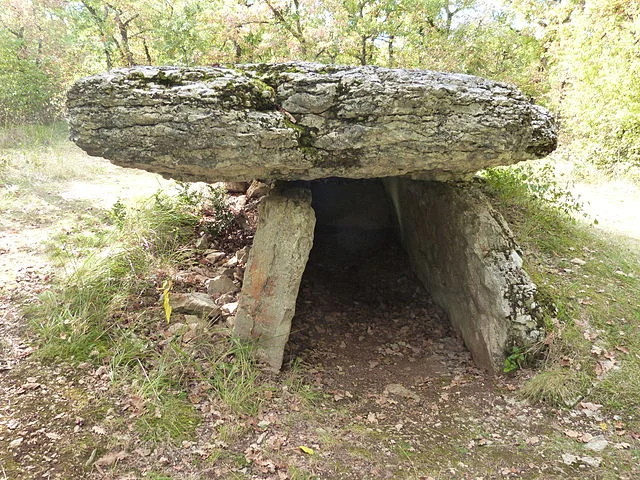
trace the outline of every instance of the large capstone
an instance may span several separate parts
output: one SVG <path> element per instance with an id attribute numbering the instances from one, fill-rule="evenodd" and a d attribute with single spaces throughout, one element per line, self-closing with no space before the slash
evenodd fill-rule
<path id="1" fill-rule="evenodd" d="M 78 81 L 68 92 L 68 115 L 73 140 L 90 154 L 106 158 L 119 165 L 138 168 L 185 180 L 206 181 L 247 181 L 255 178 L 296 180 L 332 177 L 375 178 L 406 175 L 421 179 L 444 180 L 464 177 L 486 167 L 509 164 L 545 156 L 557 146 L 556 125 L 548 111 L 533 104 L 514 86 L 467 75 L 372 67 L 346 67 L 304 63 L 272 65 L 242 65 L 235 68 L 207 67 L 140 67 L 120 69 Z"/>

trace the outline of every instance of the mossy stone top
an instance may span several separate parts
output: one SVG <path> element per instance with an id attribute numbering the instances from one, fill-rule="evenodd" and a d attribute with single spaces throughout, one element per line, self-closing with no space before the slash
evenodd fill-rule
<path id="1" fill-rule="evenodd" d="M 531 102 L 514 86 L 467 75 L 372 67 L 352 67 L 302 63 L 240 65 L 233 68 L 211 67 L 140 67 L 119 69 L 77 81 L 68 92 L 68 113 L 72 139 L 90 154 L 106 158 L 119 165 L 144 169 L 178 179 L 201 181 L 242 181 L 254 178 L 294 180 L 307 180 L 328 177 L 367 178 L 408 175 L 414 178 L 441 180 L 462 178 L 483 168 L 542 157 L 553 151 L 557 143 L 557 127 L 549 112 Z"/>

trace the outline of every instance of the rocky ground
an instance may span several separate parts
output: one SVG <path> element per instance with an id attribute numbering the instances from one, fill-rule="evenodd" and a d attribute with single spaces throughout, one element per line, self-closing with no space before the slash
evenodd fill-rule
<path id="1" fill-rule="evenodd" d="M 253 413 L 233 413 L 211 392 L 192 385 L 187 393 L 197 412 L 197 425 L 192 436 L 176 442 L 154 441 L 141 435 L 136 423 L 145 402 L 111 379 L 108 366 L 44 364 L 38 359 L 23 308 L 49 287 L 52 277 L 63 273 L 45 256 L 45 240 L 81 216 L 98 215 L 116 199 L 156 190 L 160 181 L 156 176 L 123 170 L 101 163 L 102 175 L 66 183 L 44 194 L 23 186 L 1 185 L 4 199 L 18 195 L 32 202 L 21 211 L 15 202 L 5 202 L 0 235 L 0 455 L 0 479 L 197 479 L 220 478 L 273 479 L 369 479 L 388 478 L 427 479 L 570 478 L 593 479 L 638 479 L 639 432 L 629 427 L 627 412 L 604 413 L 600 405 L 580 401 L 571 409 L 528 404 L 518 393 L 519 385 L 534 372 L 522 371 L 512 376 L 491 377 L 475 368 L 468 353 L 442 313 L 411 274 L 401 249 L 391 244 L 382 254 L 352 262 L 315 257 L 305 274 L 284 370 L 280 375 L 261 375 L 261 407 Z M 241 245 L 232 241 L 220 263 L 237 261 L 225 269 L 241 269 L 236 253 Z M 185 280 L 202 274 L 202 262 L 177 273 Z M 218 308 L 234 303 L 229 297 Z M 211 278 L 220 271 L 211 267 Z"/>

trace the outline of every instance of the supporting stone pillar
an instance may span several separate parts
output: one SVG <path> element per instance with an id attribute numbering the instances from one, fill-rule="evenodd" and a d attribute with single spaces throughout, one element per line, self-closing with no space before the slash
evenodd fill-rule
<path id="1" fill-rule="evenodd" d="M 494 210 L 481 192 L 471 184 L 460 186 L 445 183 L 417 181 L 397 177 L 384 180 L 395 207 L 401 236 L 414 270 L 434 298 L 447 312 L 453 325 L 460 333 L 478 365 L 493 372 L 502 371 L 505 355 L 513 346 L 525 347 L 542 338 L 541 313 L 534 300 L 536 287 L 522 268 L 522 259 L 508 227 L 498 212 Z"/>
<path id="2" fill-rule="evenodd" d="M 295 312 L 296 300 L 302 276 L 312 247 L 315 223 L 315 215 L 311 205 L 311 194 L 308 188 L 292 188 L 285 191 L 272 193 L 264 199 L 260 207 L 259 222 L 245 272 L 244 280 L 233 332 L 241 338 L 257 341 L 257 356 L 275 370 L 279 370 L 283 360 L 284 349 L 290 333 L 291 322 Z"/>

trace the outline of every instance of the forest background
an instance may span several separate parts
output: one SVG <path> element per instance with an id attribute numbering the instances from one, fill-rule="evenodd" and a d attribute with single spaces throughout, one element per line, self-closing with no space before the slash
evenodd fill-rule
<path id="1" fill-rule="evenodd" d="M 616 172 L 636 171 L 640 163 L 640 3 L 635 0 L 145 0 L 0 0 L 0 126 L 52 121 L 64 116 L 64 91 L 75 79 L 116 67 L 138 65 L 203 65 L 300 60 L 345 64 L 426 69 L 473 74 L 516 84 L 527 94 L 556 113 L 563 128 L 563 142 L 574 161 L 587 161 Z"/>

